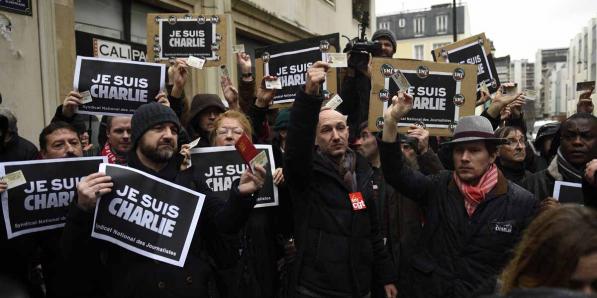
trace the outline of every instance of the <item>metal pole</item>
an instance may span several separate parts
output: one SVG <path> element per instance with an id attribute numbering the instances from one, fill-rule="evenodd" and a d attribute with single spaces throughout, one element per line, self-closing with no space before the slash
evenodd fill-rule
<path id="1" fill-rule="evenodd" d="M 456 42 L 457 40 L 457 13 L 456 0 L 453 0 L 452 14 L 453 16 L 453 42 Z"/>

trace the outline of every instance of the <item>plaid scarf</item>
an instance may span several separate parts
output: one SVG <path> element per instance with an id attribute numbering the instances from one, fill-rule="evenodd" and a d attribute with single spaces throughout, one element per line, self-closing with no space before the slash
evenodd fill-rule
<path id="1" fill-rule="evenodd" d="M 456 174 L 456 172 L 453 172 L 453 178 L 460 192 L 464 198 L 465 208 L 470 218 L 474 212 L 476 208 L 485 198 L 487 193 L 489 193 L 496 185 L 498 181 L 498 170 L 495 164 L 491 164 L 489 168 L 483 175 L 480 180 L 478 184 L 474 186 L 467 183 L 461 180 Z"/>
<path id="2" fill-rule="evenodd" d="M 124 157 L 119 156 L 118 154 L 114 154 L 114 152 L 112 152 L 110 144 L 106 142 L 102 149 L 100 153 L 101 156 L 106 156 L 110 164 L 114 164 L 125 165 L 127 164 L 126 158 Z"/>

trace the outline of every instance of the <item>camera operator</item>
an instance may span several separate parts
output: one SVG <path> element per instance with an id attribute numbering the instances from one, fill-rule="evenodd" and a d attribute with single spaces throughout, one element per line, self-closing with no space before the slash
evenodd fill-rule
<path id="1" fill-rule="evenodd" d="M 363 36 L 359 39 L 348 44 L 343 52 L 348 52 L 349 58 L 348 63 L 349 67 L 343 81 L 340 95 L 344 102 L 338 107 L 338 111 L 345 115 L 348 115 L 348 124 L 350 128 L 349 141 L 350 144 L 354 143 L 359 133 L 358 129 L 360 123 L 367 120 L 369 109 L 369 98 L 371 86 L 371 57 L 376 57 L 391 58 L 396 51 L 396 37 L 392 31 L 385 29 L 380 29 L 375 32 L 372 37 L 372 42 L 367 42 Z"/>

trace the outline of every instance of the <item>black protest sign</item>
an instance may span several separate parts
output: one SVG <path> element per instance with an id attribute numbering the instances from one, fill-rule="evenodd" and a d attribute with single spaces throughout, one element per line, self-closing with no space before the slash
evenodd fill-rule
<path id="1" fill-rule="evenodd" d="M 500 84 L 499 80 L 491 52 L 491 48 L 489 42 L 483 33 L 467 38 L 441 48 L 434 49 L 432 53 L 435 61 L 449 63 L 472 64 L 477 66 L 477 91 L 479 91 L 482 81 L 486 84 L 491 94 L 496 92 Z"/>
<path id="2" fill-rule="evenodd" d="M 398 122 L 400 133 L 405 133 L 409 126 L 420 122 L 424 123 L 431 135 L 449 136 L 461 117 L 474 114 L 475 101 L 476 67 L 472 65 L 464 65 L 448 63 L 438 63 L 398 59 L 374 58 L 372 65 L 372 87 L 370 96 L 369 127 L 370 131 L 377 131 L 381 129 L 383 124 L 383 111 L 388 108 L 392 97 L 398 93 L 399 89 L 392 77 L 396 72 L 401 72 L 409 82 L 410 88 L 403 90 L 413 97 L 413 109 Z"/>
<path id="3" fill-rule="evenodd" d="M 137 108 L 146 103 L 155 102 L 155 98 L 164 87 L 165 83 L 165 66 L 161 64 L 99 58 L 95 58 L 78 56 L 77 58 L 74 81 L 74 89 L 80 92 L 89 91 L 92 98 L 91 102 L 80 105 L 77 113 L 82 114 L 111 115 L 132 115 Z"/>
<path id="4" fill-rule="evenodd" d="M 201 57 L 207 59 L 215 59 L 215 52 L 212 51 L 212 45 L 215 41 L 216 27 L 216 23 L 211 22 L 211 20 L 205 22 L 201 24 L 195 19 L 180 19 L 174 22 L 162 19 L 159 24 L 160 40 L 160 51 L 155 53 L 157 58 L 172 57 L 187 57 L 191 55 L 197 57 Z"/>
<path id="5" fill-rule="evenodd" d="M 0 163 L 0 176 L 21 170 L 27 183 L 10 189 L 2 193 L 2 210 L 6 226 L 8 239 L 25 234 L 64 227 L 69 206 L 76 194 L 76 186 L 81 179 L 90 174 L 97 172 L 100 164 L 107 161 L 105 157 L 86 157 L 82 158 L 68 158 Z"/>
<path id="6" fill-rule="evenodd" d="M 152 14 L 146 14 L 147 34 L 147 45 L 148 55 L 152 61 L 159 62 L 171 61 L 176 58 L 187 58 L 190 56 L 206 59 L 204 67 L 211 67 L 218 66 L 226 61 L 228 53 L 228 44 L 225 37 L 227 24 L 231 20 L 230 15 L 226 14 L 216 15 L 208 15 L 181 13 L 163 14 Z"/>
<path id="7" fill-rule="evenodd" d="M 101 197 L 96 206 L 92 233 L 92 237 L 111 242 L 128 250 L 155 260 L 178 266 L 183 268 L 204 201 L 205 195 L 199 193 L 141 171 L 123 166 L 110 164 L 102 164 L 100 171 L 111 177 L 114 184 L 112 192 Z"/>
<path id="8" fill-rule="evenodd" d="M 233 146 L 221 146 L 219 147 L 196 148 L 191 150 L 191 159 L 193 170 L 198 177 L 203 177 L 209 188 L 213 191 L 213 195 L 225 200 L 229 199 L 229 193 L 233 181 L 239 179 L 244 170 L 248 168 L 248 166 Z M 272 147 L 271 145 L 262 145 L 256 144 L 255 146 L 258 152 L 265 151 L 268 159 L 268 164 L 266 167 L 266 177 L 263 188 L 259 192 L 255 208 L 274 206 L 278 206 L 278 191 L 277 187 L 273 182 L 272 174 L 275 168 Z"/>
<path id="9" fill-rule="evenodd" d="M 553 193 L 552 197 L 559 201 L 561 203 L 567 203 L 584 204 L 582 185 L 581 183 L 576 183 L 561 181 L 555 181 Z"/>
<path id="10" fill-rule="evenodd" d="M 339 34 L 331 34 L 282 44 L 278 44 L 262 48 L 256 49 L 255 53 L 257 60 L 257 64 L 256 68 L 257 72 L 256 78 L 259 82 L 264 76 L 271 75 L 280 78 L 282 89 L 277 91 L 272 103 L 273 105 L 290 104 L 294 101 L 296 94 L 300 87 L 306 83 L 306 74 L 307 70 L 314 62 L 324 60 L 323 54 L 321 48 L 322 42 L 328 46 L 328 51 L 335 52 L 339 47 Z M 323 85 L 323 89 L 332 92 L 336 92 L 336 74 L 335 69 L 331 69 Z M 263 67 L 259 66 L 263 63 Z"/>

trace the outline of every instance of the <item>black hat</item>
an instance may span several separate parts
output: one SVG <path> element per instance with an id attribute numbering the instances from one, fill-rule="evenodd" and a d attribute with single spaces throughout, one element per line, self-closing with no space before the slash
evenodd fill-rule
<path id="1" fill-rule="evenodd" d="M 538 131 L 534 142 L 534 146 L 537 148 L 541 147 L 546 138 L 551 137 L 552 137 L 558 133 L 560 127 L 560 123 L 558 122 L 554 122 L 552 123 L 548 123 L 540 127 Z"/>
<path id="2" fill-rule="evenodd" d="M 372 36 L 372 40 L 374 40 L 374 41 L 380 38 L 384 38 L 389 39 L 393 46 L 393 51 L 395 54 L 396 50 L 396 39 L 395 34 L 391 31 L 387 29 L 378 29 Z"/>
<path id="3" fill-rule="evenodd" d="M 180 121 L 172 109 L 161 104 L 152 102 L 141 106 L 135 111 L 131 121 L 131 127 L 132 133 L 131 140 L 134 148 L 136 148 L 138 141 L 147 130 L 158 124 L 169 122 L 174 123 L 180 131 Z"/>

